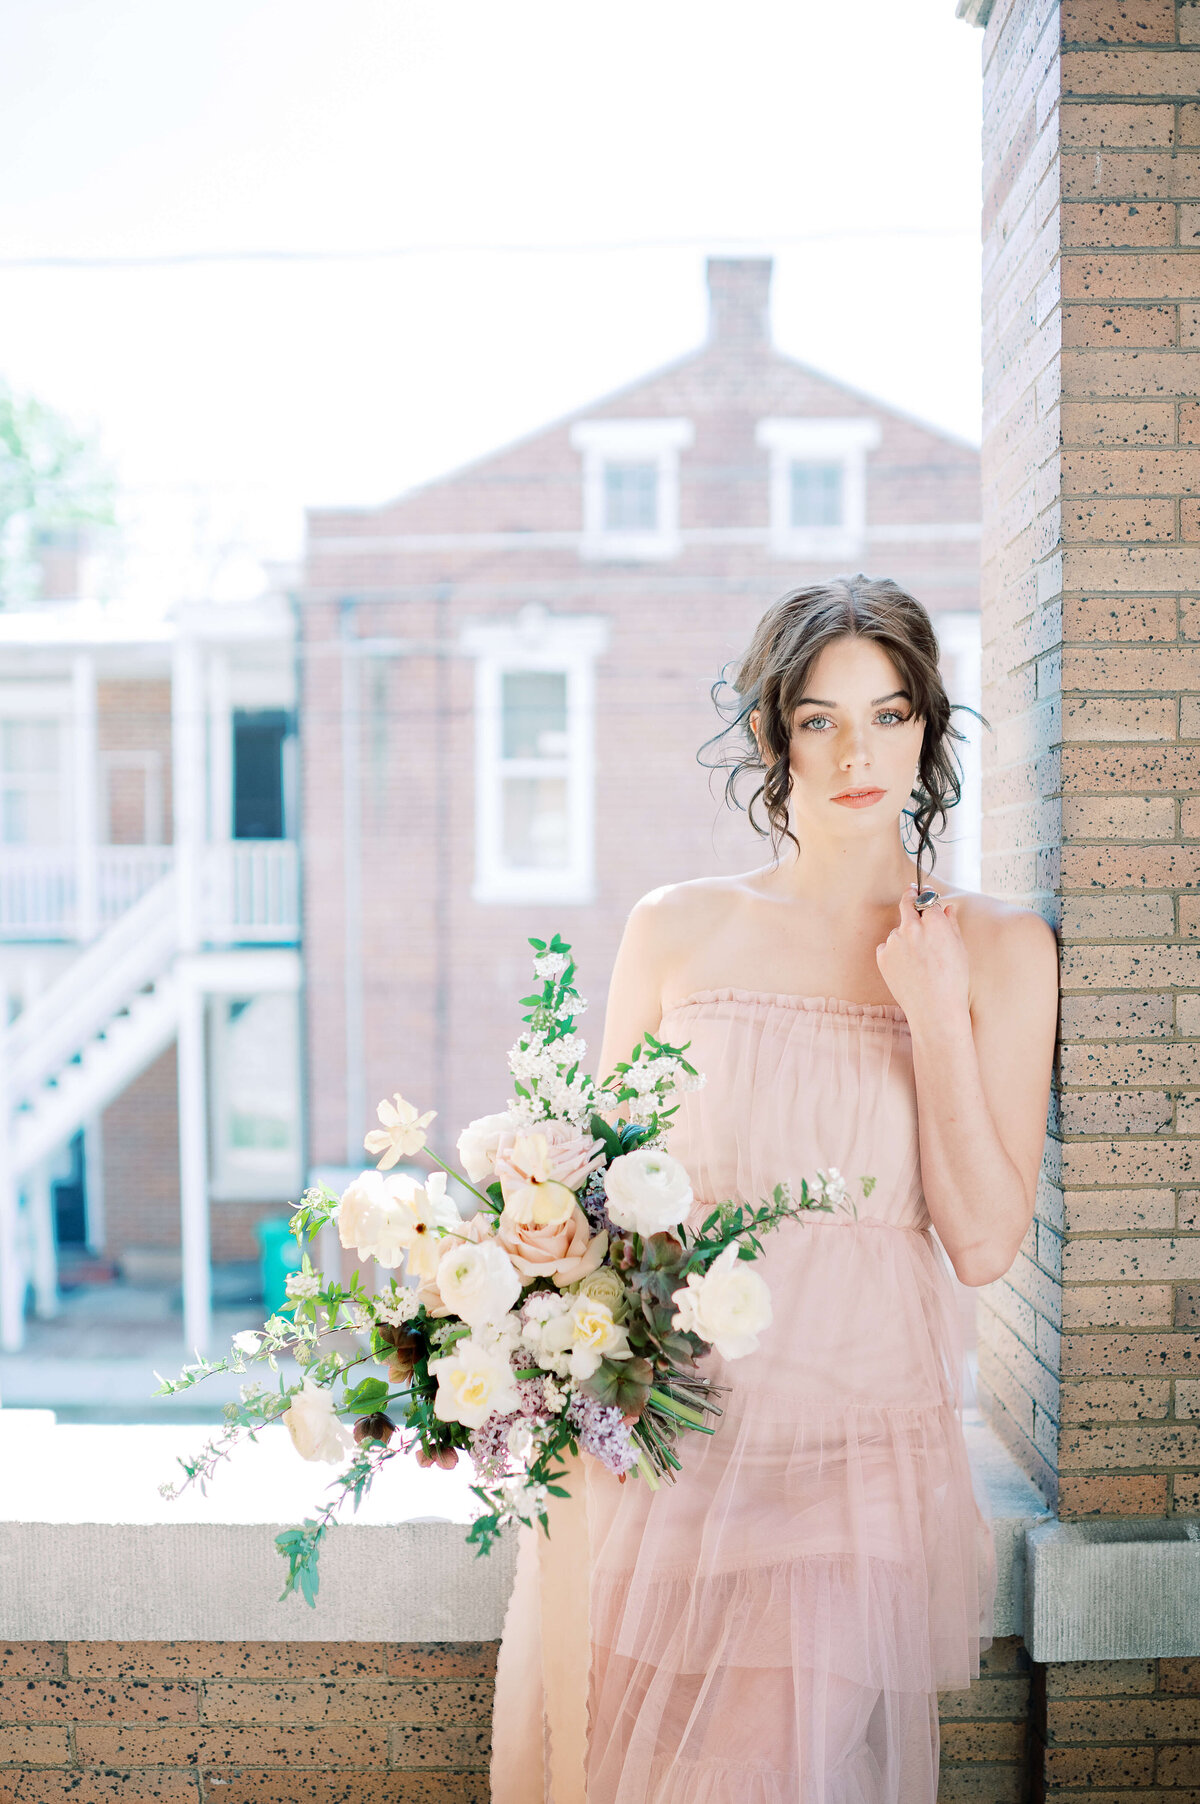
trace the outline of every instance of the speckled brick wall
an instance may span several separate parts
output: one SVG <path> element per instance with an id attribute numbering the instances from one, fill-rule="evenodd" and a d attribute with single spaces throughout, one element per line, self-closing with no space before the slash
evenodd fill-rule
<path id="1" fill-rule="evenodd" d="M 0 1644 L 0 1804 L 267 1804 L 486 1804 L 495 1643 L 30 1643 Z"/>

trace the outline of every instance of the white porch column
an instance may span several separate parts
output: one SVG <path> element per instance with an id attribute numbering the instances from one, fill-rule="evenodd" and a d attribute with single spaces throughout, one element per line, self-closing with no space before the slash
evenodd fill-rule
<path id="1" fill-rule="evenodd" d="M 52 1201 L 50 1162 L 44 1158 L 34 1166 L 27 1177 L 27 1202 L 32 1258 L 32 1271 L 35 1300 L 35 1312 L 39 1319 L 51 1319 L 58 1314 L 57 1266 Z"/>
<path id="2" fill-rule="evenodd" d="M 97 777 L 98 758 L 95 656 L 89 652 L 79 652 L 72 659 L 73 740 L 72 749 L 72 790 L 74 801 L 74 839 L 76 895 L 76 938 L 86 945 L 99 931 L 98 856 L 99 820 Z"/>
<path id="3" fill-rule="evenodd" d="M 183 976 L 180 988 L 178 1040 L 178 1109 L 184 1333 L 185 1346 L 206 1353 L 211 1337 L 211 1254 L 209 1224 L 207 1122 L 205 1051 L 205 994 L 193 977 Z"/>
<path id="4" fill-rule="evenodd" d="M 23 1340 L 25 1277 L 19 1246 L 17 1211 L 18 1200 L 12 1161 L 12 1116 L 7 1068 L 7 1027 L 8 997 L 0 986 L 0 1348 L 7 1352 L 20 1350 Z"/>
<path id="5" fill-rule="evenodd" d="M 202 657 L 195 639 L 182 633 L 174 647 L 172 681 L 172 746 L 174 831 L 180 950 L 185 953 L 195 950 L 201 939 L 201 888 L 206 816 L 205 711 Z"/>

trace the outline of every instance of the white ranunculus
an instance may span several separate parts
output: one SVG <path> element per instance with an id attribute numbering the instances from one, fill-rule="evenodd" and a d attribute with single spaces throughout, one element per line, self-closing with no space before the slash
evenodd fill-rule
<path id="1" fill-rule="evenodd" d="M 612 1161 L 605 1174 L 606 1205 L 611 1221 L 620 1228 L 647 1236 L 679 1226 L 687 1217 L 694 1199 L 687 1172 L 681 1163 L 663 1151 L 643 1148 L 619 1156 Z"/>
<path id="2" fill-rule="evenodd" d="M 508 1312 L 519 1297 L 522 1281 L 508 1256 L 494 1239 L 480 1243 L 452 1242 L 442 1254 L 436 1269 L 435 1280 L 442 1299 L 456 1315 L 473 1326 L 496 1322 Z"/>
<path id="3" fill-rule="evenodd" d="M 493 1158 L 501 1138 L 513 1131 L 515 1124 L 511 1115 L 506 1111 L 483 1116 L 470 1123 L 459 1136 L 456 1147 L 469 1183 L 478 1184 L 493 1176 Z"/>
<path id="4" fill-rule="evenodd" d="M 677 1311 L 672 1320 L 672 1327 L 695 1333 L 708 1342 L 726 1359 L 735 1359 L 758 1350 L 758 1336 L 771 1324 L 773 1316 L 769 1287 L 748 1261 L 740 1260 L 737 1243 L 727 1246 L 704 1274 L 690 1273 L 685 1286 L 671 1295 Z"/>
<path id="5" fill-rule="evenodd" d="M 340 1243 L 344 1249 L 359 1251 L 367 1230 L 367 1224 L 384 1199 L 384 1179 L 376 1170 L 362 1172 L 342 1193 L 336 1217 Z"/>
<path id="6" fill-rule="evenodd" d="M 459 1341 L 448 1355 L 428 1362 L 428 1371 L 438 1381 L 433 1413 L 444 1421 L 458 1422 L 470 1428 L 478 1428 L 490 1414 L 509 1414 L 519 1406 L 520 1398 L 512 1366 L 507 1358 L 469 1337 Z"/>
<path id="7" fill-rule="evenodd" d="M 541 1332 L 542 1347 L 547 1355 L 570 1353 L 569 1372 L 574 1379 L 582 1380 L 592 1376 L 603 1358 L 628 1359 L 632 1353 L 625 1328 L 615 1322 L 610 1306 L 585 1295 L 576 1294 L 568 1311 L 549 1320 Z"/>
<path id="8" fill-rule="evenodd" d="M 333 1396 L 329 1390 L 306 1378 L 301 1390 L 294 1395 L 290 1405 L 281 1418 L 287 1427 L 294 1446 L 305 1460 L 338 1464 L 354 1447 L 353 1437 L 336 1415 Z"/>

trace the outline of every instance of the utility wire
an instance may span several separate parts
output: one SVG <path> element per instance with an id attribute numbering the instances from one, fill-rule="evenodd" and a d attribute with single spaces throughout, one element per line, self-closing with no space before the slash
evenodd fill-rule
<path id="1" fill-rule="evenodd" d="M 621 252 L 702 250 L 717 254 L 722 250 L 756 251 L 765 255 L 771 250 L 821 243 L 886 239 L 977 239 L 977 233 L 964 228 L 918 227 L 872 227 L 857 231 L 833 230 L 766 238 L 735 239 L 726 237 L 592 241 L 568 243 L 423 243 L 406 246 L 335 250 L 309 249 L 227 249 L 120 255 L 37 254 L 28 256 L 0 256 L 0 269 L 130 269 L 222 264 L 362 263 L 444 255 L 501 255 L 608 254 Z"/>

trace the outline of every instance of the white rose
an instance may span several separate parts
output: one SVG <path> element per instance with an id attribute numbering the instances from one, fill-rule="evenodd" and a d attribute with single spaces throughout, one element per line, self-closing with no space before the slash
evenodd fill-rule
<path id="1" fill-rule="evenodd" d="M 519 1297 L 522 1281 L 508 1256 L 494 1239 L 480 1243 L 464 1242 L 452 1243 L 442 1254 L 436 1269 L 435 1281 L 443 1301 L 453 1313 L 473 1326 L 496 1322 L 508 1312 Z"/>
<path id="2" fill-rule="evenodd" d="M 467 1178 L 473 1184 L 479 1184 L 493 1175 L 493 1159 L 501 1138 L 513 1131 L 515 1124 L 511 1115 L 506 1111 L 483 1116 L 470 1123 L 459 1136 L 457 1148 Z"/>
<path id="3" fill-rule="evenodd" d="M 330 1391 L 306 1379 L 301 1390 L 293 1396 L 290 1406 L 281 1418 L 287 1427 L 294 1446 L 305 1460 L 338 1464 L 354 1446 L 353 1438 L 335 1412 L 334 1400 Z"/>
<path id="4" fill-rule="evenodd" d="M 686 1219 L 693 1202 L 693 1193 L 686 1170 L 679 1161 L 663 1151 L 651 1149 L 636 1149 L 614 1159 L 604 1175 L 608 1215 L 618 1227 L 647 1236 L 676 1227 Z"/>
<path id="5" fill-rule="evenodd" d="M 758 1350 L 758 1336 L 769 1326 L 773 1318 L 769 1288 L 760 1275 L 752 1270 L 749 1262 L 740 1259 L 737 1243 L 727 1246 L 704 1274 L 690 1273 L 685 1287 L 671 1294 L 677 1311 L 672 1320 L 672 1327 L 695 1333 L 708 1342 L 726 1359 L 735 1359 Z"/>
<path id="6" fill-rule="evenodd" d="M 593 1375 L 604 1357 L 621 1359 L 632 1357 L 625 1327 L 616 1323 L 608 1305 L 577 1293 L 568 1312 L 549 1320 L 542 1332 L 542 1344 L 548 1355 L 570 1353 L 568 1371 L 575 1380 L 583 1380 Z"/>
<path id="7" fill-rule="evenodd" d="M 449 1355 L 428 1362 L 428 1370 L 438 1383 L 433 1412 L 443 1421 L 458 1422 L 470 1428 L 479 1428 L 489 1414 L 509 1414 L 519 1406 L 520 1398 L 510 1362 L 469 1337 L 457 1343 Z"/>

